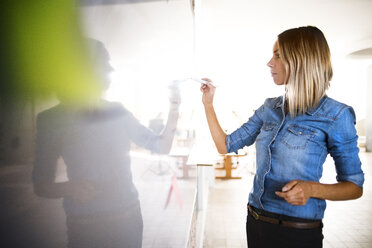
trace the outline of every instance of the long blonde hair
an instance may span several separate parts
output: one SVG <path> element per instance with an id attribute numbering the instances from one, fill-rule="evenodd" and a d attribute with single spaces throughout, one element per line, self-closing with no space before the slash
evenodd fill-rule
<path id="1" fill-rule="evenodd" d="M 279 53 L 284 64 L 286 72 L 286 78 L 285 82 L 286 88 L 286 95 L 288 102 L 288 110 L 292 118 L 303 113 L 316 107 L 320 100 L 324 95 L 329 86 L 333 75 L 330 51 L 326 40 L 322 32 L 318 28 L 311 26 L 306 26 L 287 30 L 278 35 Z"/>

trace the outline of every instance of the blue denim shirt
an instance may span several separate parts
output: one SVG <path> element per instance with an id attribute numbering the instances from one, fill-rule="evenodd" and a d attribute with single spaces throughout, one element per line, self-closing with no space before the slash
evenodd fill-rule
<path id="1" fill-rule="evenodd" d="M 283 97 L 269 98 L 254 114 L 249 120 L 238 129 L 226 137 L 227 152 L 236 152 L 242 147 L 252 145 L 255 141 L 256 147 L 256 164 L 257 168 L 252 190 L 249 196 L 249 203 L 254 206 L 272 212 L 307 219 L 323 219 L 326 204 L 325 200 L 310 198 L 304 207 L 292 205 L 276 195 L 274 191 L 280 191 L 285 184 L 292 180 L 319 181 L 322 175 L 323 165 L 328 154 L 332 156 L 335 163 L 338 181 L 347 181 L 352 182 L 361 187 L 363 186 L 364 176 L 358 154 L 357 137 L 355 126 L 355 114 L 352 108 L 331 98 L 324 96 L 316 108 L 294 118 L 285 115 Z"/>

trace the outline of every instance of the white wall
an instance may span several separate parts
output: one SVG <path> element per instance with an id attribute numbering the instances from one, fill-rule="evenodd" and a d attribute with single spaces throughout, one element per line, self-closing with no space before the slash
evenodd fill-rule
<path id="1" fill-rule="evenodd" d="M 113 76 L 114 82 L 108 93 L 109 99 L 121 101 L 141 119 L 148 119 L 159 110 L 166 109 L 166 86 L 169 81 L 191 75 L 210 77 L 219 85 L 216 95 L 216 107 L 219 115 L 224 120 L 223 127 L 232 131 L 242 120 L 246 120 L 265 98 L 283 94 L 283 88 L 274 85 L 266 64 L 270 58 L 272 47 L 278 34 L 286 29 L 306 25 L 317 25 L 324 33 L 330 45 L 334 69 L 334 75 L 328 95 L 354 107 L 358 121 L 363 120 L 371 110 L 366 106 L 366 62 L 348 58 L 348 54 L 356 50 L 361 41 L 371 40 L 372 34 L 372 1 L 368 0 L 285 0 L 281 1 L 271 0 L 254 1 L 238 0 L 201 0 L 200 18 L 197 23 L 196 50 L 194 48 L 193 20 L 189 1 L 173 0 L 133 4 L 83 7 L 83 19 L 87 25 L 87 34 L 104 42 L 111 53 L 113 66 L 118 69 Z M 184 89 L 183 100 L 185 109 L 199 108 L 200 98 L 197 87 Z"/>
<path id="2" fill-rule="evenodd" d="M 368 113 L 366 117 L 366 124 L 365 122 L 366 130 L 366 147 L 367 151 L 371 152 L 372 150 L 372 117 L 371 112 L 372 114 L 372 100 L 371 96 L 372 90 L 372 66 L 371 64 L 368 68 L 368 76 L 367 94 L 367 105 Z"/>

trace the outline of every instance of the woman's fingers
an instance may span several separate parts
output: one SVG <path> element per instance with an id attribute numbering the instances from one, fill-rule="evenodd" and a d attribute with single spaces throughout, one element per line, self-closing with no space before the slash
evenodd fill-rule
<path id="1" fill-rule="evenodd" d="M 207 84 L 202 84 L 200 88 L 200 89 L 203 93 L 210 89 L 211 85 Z"/>
<path id="2" fill-rule="evenodd" d="M 290 190 L 296 185 L 298 184 L 298 181 L 296 180 L 292 180 L 294 181 L 291 181 L 285 185 L 282 189 L 282 192 L 286 192 Z"/>
<path id="3" fill-rule="evenodd" d="M 307 182 L 299 180 L 295 180 L 290 182 L 283 187 L 282 192 L 276 191 L 276 195 L 282 198 L 292 205 L 305 205 L 307 202 L 310 196 L 310 190 L 308 185 Z"/>

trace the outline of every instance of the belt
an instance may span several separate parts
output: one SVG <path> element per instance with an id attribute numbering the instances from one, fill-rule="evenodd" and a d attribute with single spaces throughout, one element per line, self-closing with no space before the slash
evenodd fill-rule
<path id="1" fill-rule="evenodd" d="M 322 223 L 321 221 L 307 222 L 297 222 L 280 220 L 275 218 L 270 217 L 261 215 L 256 212 L 252 207 L 248 205 L 248 210 L 249 212 L 255 220 L 259 220 L 265 222 L 273 224 L 278 224 L 287 227 L 295 228 L 300 229 L 310 229 L 314 228 L 321 227 Z"/>

